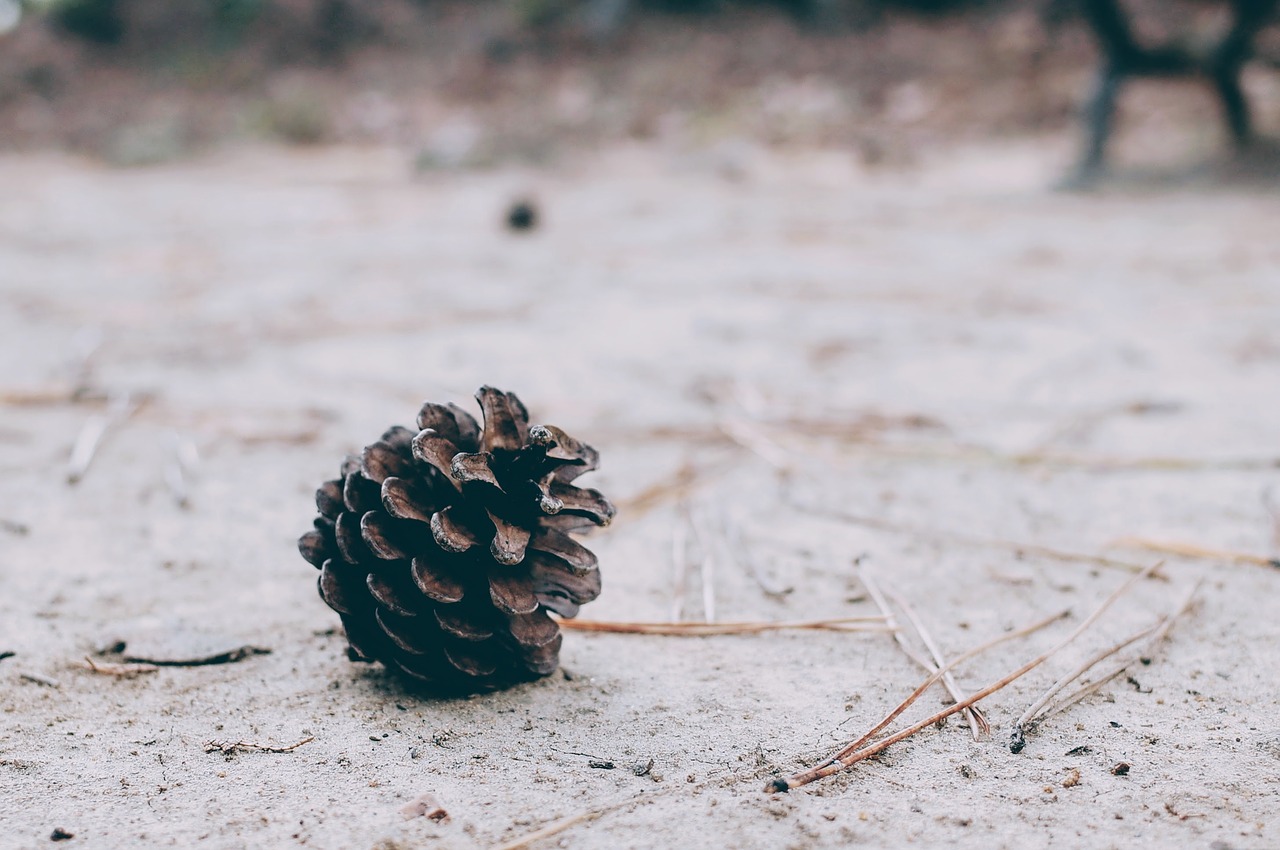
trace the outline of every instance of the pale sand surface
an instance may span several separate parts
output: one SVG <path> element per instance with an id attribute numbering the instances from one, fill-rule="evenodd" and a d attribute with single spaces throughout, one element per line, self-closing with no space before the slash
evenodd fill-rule
<path id="1" fill-rule="evenodd" d="M 799 770 L 867 729 L 922 679 L 885 634 L 800 633 L 696 639 L 568 634 L 561 676 L 468 701 L 423 701 L 368 668 L 350 663 L 293 540 L 310 524 L 313 488 L 391 423 L 410 424 L 422 399 L 464 402 L 482 382 L 517 391 L 541 419 L 597 445 L 604 467 L 588 479 L 623 507 L 616 524 L 594 538 L 606 589 L 587 617 L 664 620 L 673 612 L 672 537 L 687 515 L 677 498 L 627 513 L 634 497 L 689 464 L 703 471 L 687 501 L 714 538 L 738 537 L 734 557 L 715 557 L 714 612 L 723 620 L 874 614 L 854 577 L 854 557 L 907 597 L 952 654 L 1066 606 L 1077 622 L 1125 578 L 1125 572 L 953 539 L 954 532 L 1149 562 L 1151 555 L 1105 547 L 1133 534 L 1274 556 L 1280 541 L 1263 493 L 1280 487 L 1280 196 L 1235 185 L 1123 186 L 1089 197 L 1045 191 L 1063 157 L 1029 143 L 948 152 L 908 172 L 863 173 L 840 153 L 773 155 L 750 148 L 702 155 L 619 148 L 552 170 L 413 175 L 398 151 L 245 152 L 132 172 L 55 157 L 0 158 L 0 391 L 0 650 L 17 653 L 0 664 L 0 848 L 48 847 L 55 826 L 75 835 L 65 847 L 490 848 L 566 816 L 635 801 L 532 846 L 799 848 L 871 847 L 1280 847 L 1280 571 L 1219 560 L 1170 560 L 1166 581 L 1144 581 L 1072 650 L 984 703 L 996 731 L 979 743 L 955 719 L 843 774 L 782 796 L 761 793 L 766 778 Z M 1153 661 L 1047 722 L 1016 757 L 1005 746 L 1011 722 L 1057 676 L 1096 649 L 1157 618 L 1198 577 L 1201 600 Z M 21 397 L 59 389 L 85 328 L 104 335 L 91 372 L 96 388 L 155 393 L 154 401 L 108 436 L 79 486 L 64 483 L 70 446 L 95 406 Z M 269 646 L 271 655 L 122 679 L 88 672 L 80 659 L 115 640 Z M 1008 672 L 1072 626 L 987 653 L 958 673 L 971 690 Z M 176 431 L 203 455 L 189 510 L 177 508 L 164 483 Z M 524 238 L 500 229 L 505 204 L 530 190 L 539 198 L 546 226 Z M 726 420 L 766 436 L 789 473 L 721 436 Z M 292 753 L 205 753 L 208 739 L 288 743 L 315 736 Z M 427 790 L 440 797 L 450 820 L 404 819 L 400 809 Z M 701 617 L 703 592 L 696 570 L 686 586 L 685 615 Z M 929 534 L 849 523 L 840 512 L 880 519 Z M 764 594 L 750 570 L 793 590 L 780 600 Z M 831 425 L 834 436 L 786 427 L 791 416 Z M 941 705 L 932 690 L 910 717 Z"/>

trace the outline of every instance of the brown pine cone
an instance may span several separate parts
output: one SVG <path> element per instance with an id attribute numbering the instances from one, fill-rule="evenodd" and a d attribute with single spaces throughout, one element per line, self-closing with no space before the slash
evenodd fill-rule
<path id="1" fill-rule="evenodd" d="M 570 482 L 598 465 L 598 452 L 551 426 L 529 426 L 526 408 L 515 395 L 484 386 L 476 394 L 483 413 L 483 428 L 457 405 L 425 404 L 418 416 L 418 433 L 397 426 L 343 464 L 340 478 L 323 484 L 315 494 L 320 515 L 298 544 L 304 558 L 319 569 L 320 597 L 342 617 L 352 661 L 377 661 L 438 693 L 458 693 L 501 687 L 554 672 L 562 639 L 558 625 L 547 611 L 569 618 L 601 592 L 596 556 L 568 535 L 611 521 L 615 509 L 598 491 L 579 488 Z"/>

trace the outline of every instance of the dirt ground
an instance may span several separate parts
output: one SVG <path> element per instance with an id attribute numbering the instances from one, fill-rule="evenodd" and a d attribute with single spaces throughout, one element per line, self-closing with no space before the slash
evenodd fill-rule
<path id="1" fill-rule="evenodd" d="M 410 424 L 422 399 L 462 402 L 483 382 L 519 392 L 535 415 L 597 445 L 604 463 L 592 482 L 620 504 L 617 523 L 594 538 L 606 591 L 584 614 L 600 620 L 702 618 L 708 595 L 721 621 L 874 615 L 855 576 L 854 559 L 909 600 L 950 655 L 1066 607 L 1072 620 L 986 653 L 957 672 L 973 691 L 1050 646 L 1127 578 L 1124 568 L 1059 557 L 1065 551 L 1147 564 L 1158 556 L 1114 543 L 1134 536 L 1273 557 L 1280 553 L 1279 252 L 1275 187 L 1218 179 L 1122 182 L 1090 196 L 1046 191 L 1070 156 L 1066 138 L 1030 139 L 937 151 L 909 170 L 870 170 L 848 151 L 618 144 L 549 168 L 417 171 L 401 148 L 241 149 L 136 171 L 55 154 L 0 157 L 0 392 L 0 653 L 0 843 L 1 848 L 43 848 L 59 828 L 70 847 L 493 848 L 568 817 L 613 807 L 528 846 L 826 848 L 857 846 L 1266 848 L 1280 845 L 1280 664 L 1276 569 L 1223 556 L 1171 558 L 1160 580 L 1143 581 L 1073 647 L 983 703 L 995 731 L 977 743 L 954 718 L 846 772 L 784 795 L 763 793 L 766 780 L 802 769 L 866 731 L 923 679 L 885 633 L 802 632 L 703 639 L 568 633 L 561 674 L 505 692 L 452 702 L 418 699 L 378 671 L 352 663 L 293 541 L 311 522 L 313 488 L 391 423 Z M 1017 756 L 1006 745 L 1012 722 L 1053 680 L 1083 658 L 1163 614 L 1198 579 L 1197 603 L 1151 660 L 1044 723 Z M 130 652 L 173 658 L 251 645 L 272 650 L 228 665 L 173 667 L 128 679 L 91 671 L 83 659 L 123 640 Z M 104 393 L 149 401 L 106 435 L 81 483 L 66 483 L 67 456 Z M 519 196 L 536 197 L 544 225 L 526 236 L 503 230 L 504 209 Z M 185 509 L 165 482 L 180 445 L 200 451 Z M 209 741 L 286 745 L 313 738 L 289 753 L 205 751 Z M 695 568 L 678 595 L 672 537 L 684 535 Z M 406 817 L 405 806 L 432 791 L 449 818 Z M 945 695 L 932 690 L 907 718 L 938 709 Z"/>

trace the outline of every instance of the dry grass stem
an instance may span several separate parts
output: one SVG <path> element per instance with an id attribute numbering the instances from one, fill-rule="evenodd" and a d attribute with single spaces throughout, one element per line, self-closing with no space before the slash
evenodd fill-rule
<path id="1" fill-rule="evenodd" d="M 292 744 L 281 746 L 244 741 L 227 741 L 209 740 L 204 742 L 203 747 L 206 753 L 218 751 L 225 755 L 230 755 L 236 752 L 288 753 L 315 740 L 314 736 L 308 736 Z"/>
<path id="2" fill-rule="evenodd" d="M 90 671 L 95 673 L 123 678 L 133 678 L 139 675 L 158 672 L 159 667 L 152 664 L 141 663 L 129 664 L 99 663 L 86 656 L 84 661 Z"/>
<path id="3" fill-rule="evenodd" d="M 27 672 L 20 672 L 18 675 L 20 679 L 43 686 L 58 689 L 62 686 L 58 681 L 48 677 L 33 673 Z"/>
<path id="4" fill-rule="evenodd" d="M 784 630 L 834 631 L 841 632 L 885 632 L 891 630 L 883 617 L 870 616 L 790 621 L 722 622 L 619 622 L 572 619 L 556 619 L 562 628 L 575 631 L 689 637 L 756 634 Z"/>
<path id="5" fill-rule="evenodd" d="M 858 572 L 860 580 L 868 594 L 883 614 L 897 644 L 909 658 L 928 673 L 933 673 L 946 663 L 927 638 L 918 620 L 898 596 L 894 599 L 908 617 L 921 639 L 934 656 L 935 662 L 930 662 L 909 646 L 886 598 L 885 594 L 872 579 L 865 568 L 859 567 Z M 976 707 L 971 707 L 964 715 L 976 741 L 990 732 L 989 724 Z M 966 697 L 949 672 L 943 674 L 942 682 L 955 701 L 962 701 Z"/>
<path id="6" fill-rule="evenodd" d="M 1133 549 L 1191 559 L 1234 562 L 1274 568 L 1280 568 L 1280 559 L 1270 558 L 1254 554 L 1206 547 L 1191 543 L 1174 541 L 1163 541 L 1140 537 L 1125 537 L 1112 541 L 1108 547 Z"/>
<path id="7" fill-rule="evenodd" d="M 1025 665 L 970 696 L 918 723 L 863 749 L 858 749 L 895 719 L 913 703 L 949 669 L 1003 640 L 999 639 L 959 656 L 940 668 L 921 684 L 916 690 L 873 729 L 826 761 L 815 767 L 788 778 L 775 780 L 767 786 L 766 791 L 786 791 L 823 778 L 846 768 L 972 705 L 982 699 L 1004 688 L 1047 660 L 1070 643 L 1086 630 L 1123 594 L 1138 581 L 1151 575 L 1163 562 L 1157 562 L 1130 578 L 1111 594 L 1070 634 L 1049 650 L 1034 658 Z M 1013 635 L 1000 636 L 1005 640 Z"/>

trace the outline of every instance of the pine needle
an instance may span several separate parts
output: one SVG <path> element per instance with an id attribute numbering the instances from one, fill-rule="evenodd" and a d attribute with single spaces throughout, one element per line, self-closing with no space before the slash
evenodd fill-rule
<path id="1" fill-rule="evenodd" d="M 1111 541 L 1110 547 L 1135 549 L 1184 558 L 1215 561 L 1227 561 L 1280 569 L 1280 559 L 1270 558 L 1250 553 L 1206 547 L 1194 543 L 1175 541 L 1163 541 L 1140 537 L 1126 537 Z"/>
<path id="2" fill-rule="evenodd" d="M 619 622 L 556 618 L 561 628 L 575 631 L 689 637 L 756 634 L 784 630 L 799 630 L 853 632 L 884 632 L 890 629 L 883 617 L 877 616 L 852 617 L 793 621 L 727 622 Z"/>
<path id="3" fill-rule="evenodd" d="M 822 763 L 808 770 L 784 779 L 774 779 L 764 790 L 772 792 L 781 792 L 805 785 L 845 769 L 970 706 L 1007 686 L 1049 659 L 1085 631 L 1125 592 L 1138 581 L 1151 575 L 1164 562 L 1157 562 L 1130 578 L 1108 597 L 1070 634 L 1049 650 L 1034 658 L 1019 668 L 968 697 L 918 723 L 867 747 L 863 747 L 873 736 L 887 726 L 913 703 L 949 669 L 1005 640 L 1021 635 L 1017 632 L 1006 635 L 957 657 L 929 677 L 905 700 L 869 732 Z M 1026 633 L 1059 618 L 1055 617 L 1020 631 Z"/>
<path id="4" fill-rule="evenodd" d="M 1166 638 L 1175 622 L 1192 607 L 1194 597 L 1200 586 L 1198 581 L 1174 609 L 1152 627 L 1141 632 L 1098 654 L 1090 664 L 1083 666 L 1071 680 L 1084 675 L 1091 667 L 1143 637 L 1148 638 L 1141 654 L 1144 658 Z M 1129 669 L 1138 658 L 1130 658 L 1113 668 L 1093 682 L 1086 684 L 1039 712 L 1019 721 L 1031 728 L 1048 718 L 1064 710 L 1089 695 L 1101 689 L 1104 685 Z"/>
<path id="5" fill-rule="evenodd" d="M 935 659 L 935 664 L 920 655 L 908 645 L 883 593 L 871 578 L 866 569 L 859 567 L 859 578 L 871 598 L 883 614 L 897 644 L 909 658 L 928 673 L 935 673 L 945 662 L 924 630 L 922 624 L 900 597 L 893 597 Z M 975 741 L 990 732 L 989 724 L 976 707 L 972 707 L 964 712 Z M 956 702 L 962 701 L 966 696 L 960 689 L 951 674 L 947 671 L 942 678 L 943 684 Z"/>
<path id="6" fill-rule="evenodd" d="M 1143 564 L 1096 555 L 1065 550 L 1038 544 L 994 538 L 987 538 L 944 529 L 928 528 L 840 511 L 831 511 L 794 503 L 791 505 L 808 515 L 917 538 L 935 539 L 977 548 L 996 549 L 1011 552 L 1017 555 L 1030 555 L 1064 562 L 1088 564 L 1135 573 L 1144 572 Z"/>

